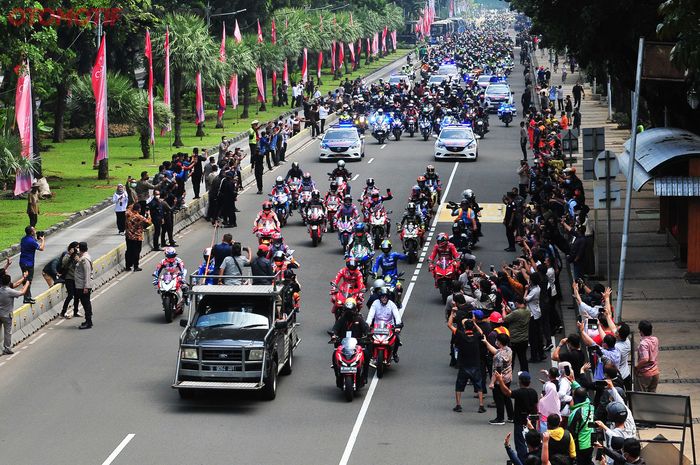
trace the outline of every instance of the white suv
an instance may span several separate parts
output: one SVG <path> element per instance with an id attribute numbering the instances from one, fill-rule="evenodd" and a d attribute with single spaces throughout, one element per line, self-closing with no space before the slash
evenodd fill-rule
<path id="1" fill-rule="evenodd" d="M 451 125 L 443 128 L 440 133 L 435 143 L 435 148 L 434 157 L 436 160 L 449 158 L 466 160 L 476 160 L 478 156 L 478 142 L 471 127 L 464 125 Z"/>
<path id="2" fill-rule="evenodd" d="M 342 159 L 361 159 L 364 155 L 364 137 L 360 136 L 356 128 L 351 125 L 346 126 L 340 125 L 328 127 L 320 143 L 320 160 Z"/>

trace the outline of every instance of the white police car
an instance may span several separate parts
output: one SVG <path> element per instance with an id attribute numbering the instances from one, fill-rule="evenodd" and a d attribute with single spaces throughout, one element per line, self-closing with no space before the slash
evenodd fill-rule
<path id="1" fill-rule="evenodd" d="M 488 110 L 492 112 L 496 112 L 502 103 L 513 104 L 511 89 L 509 85 L 505 82 L 498 82 L 496 83 L 490 83 L 486 89 L 484 94 L 485 100 L 488 105 Z"/>
<path id="2" fill-rule="evenodd" d="M 319 158 L 321 161 L 325 160 L 340 159 L 360 159 L 365 156 L 364 147 L 364 137 L 360 136 L 356 128 L 351 124 L 340 124 L 332 126 L 327 129 L 320 142 L 320 153 Z"/>
<path id="3" fill-rule="evenodd" d="M 451 125 L 443 128 L 440 133 L 435 143 L 434 156 L 435 160 L 446 159 L 476 160 L 478 156 L 478 143 L 472 128 L 466 125 Z"/>

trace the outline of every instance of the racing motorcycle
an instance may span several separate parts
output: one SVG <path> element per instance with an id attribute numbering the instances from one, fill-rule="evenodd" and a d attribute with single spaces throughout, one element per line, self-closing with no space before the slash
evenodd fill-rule
<path id="1" fill-rule="evenodd" d="M 330 299 L 332 305 L 331 310 L 335 317 L 336 321 L 343 316 L 345 300 L 351 297 L 355 299 L 359 308 L 363 300 L 364 289 L 355 289 L 350 286 L 350 284 L 345 282 L 339 287 L 333 282 L 331 282 Z"/>
<path id="2" fill-rule="evenodd" d="M 417 262 L 418 256 L 418 251 L 420 247 L 419 226 L 412 221 L 407 221 L 404 225 L 401 231 L 400 236 L 401 242 L 402 240 L 403 251 L 408 257 L 408 263 L 413 264 Z M 396 226 L 400 226 L 400 222 L 399 224 Z"/>
<path id="3" fill-rule="evenodd" d="M 258 224 L 254 232 L 259 241 L 259 245 L 263 244 L 268 245 L 271 243 L 273 233 L 277 231 L 276 225 L 272 220 L 268 219 L 263 219 L 261 224 Z"/>
<path id="4" fill-rule="evenodd" d="M 295 177 L 288 180 L 288 187 L 290 190 L 290 197 L 291 201 L 290 205 L 290 209 L 294 210 L 299 208 L 299 192 L 301 183 L 301 179 Z"/>
<path id="5" fill-rule="evenodd" d="M 428 118 L 421 118 L 419 122 L 419 128 L 424 141 L 427 141 L 430 137 L 433 129 L 431 120 Z"/>
<path id="6" fill-rule="evenodd" d="M 375 364 L 377 377 L 381 379 L 383 377 L 385 370 L 391 366 L 391 361 L 393 357 L 394 347 L 396 343 L 396 332 L 400 332 L 402 325 L 394 325 L 381 321 L 374 324 L 370 334 L 372 346 L 372 358 Z"/>
<path id="7" fill-rule="evenodd" d="M 363 277 L 365 283 L 368 283 L 371 273 L 372 263 L 374 256 L 374 251 L 363 244 L 353 244 L 353 245 L 348 252 L 347 256 L 354 258 L 358 261 Z"/>
<path id="8" fill-rule="evenodd" d="M 503 102 L 505 103 L 501 103 L 497 111 L 498 117 L 505 125 L 507 128 L 512 121 L 513 121 L 513 117 L 516 113 L 515 105 L 509 103 Z"/>
<path id="9" fill-rule="evenodd" d="M 416 118 L 414 115 L 408 115 L 406 119 L 406 130 L 409 134 L 409 137 L 414 137 L 414 135 L 418 130 L 418 126 Z"/>
<path id="10" fill-rule="evenodd" d="M 305 216 L 306 204 L 311 200 L 312 192 L 309 190 L 303 190 L 299 192 L 299 207 L 300 215 L 304 224 L 306 224 L 307 220 Z"/>
<path id="11" fill-rule="evenodd" d="M 483 118 L 476 117 L 473 123 L 473 130 L 476 135 L 480 138 L 483 139 L 485 135 L 486 131 L 486 127 Z"/>
<path id="12" fill-rule="evenodd" d="M 375 121 L 372 125 L 372 136 L 377 140 L 379 144 L 383 144 L 387 139 L 390 132 L 390 127 L 386 119 L 381 122 Z"/>
<path id="13" fill-rule="evenodd" d="M 375 247 L 379 247 L 383 239 L 384 239 L 389 235 L 388 226 L 389 222 L 388 217 L 389 212 L 381 206 L 377 206 L 371 211 L 370 218 L 370 232 L 372 236 Z"/>
<path id="14" fill-rule="evenodd" d="M 366 115 L 360 113 L 356 113 L 354 119 L 354 124 L 355 126 L 358 130 L 359 134 L 364 135 L 366 130 L 368 126 L 368 123 Z"/>
<path id="15" fill-rule="evenodd" d="M 280 227 L 284 227 L 287 222 L 289 214 L 288 205 L 288 196 L 285 194 L 279 194 L 272 198 L 274 211 L 280 223 Z"/>
<path id="16" fill-rule="evenodd" d="M 344 177 L 340 176 L 334 178 L 331 173 L 327 173 L 329 177 L 328 180 L 331 181 L 335 180 L 337 184 L 337 195 L 341 200 L 347 192 L 348 186 L 347 181 Z"/>
<path id="17" fill-rule="evenodd" d="M 334 219 L 337 212 L 340 207 L 340 200 L 338 196 L 332 195 L 326 199 L 325 204 L 326 209 L 327 213 L 327 232 L 334 232 L 335 228 Z"/>
<path id="18" fill-rule="evenodd" d="M 157 291 L 161 297 L 165 320 L 168 323 L 172 322 L 174 315 L 183 313 L 183 296 L 181 288 L 181 282 L 178 278 L 165 270 L 163 273 L 159 275 L 157 286 Z"/>
<path id="19" fill-rule="evenodd" d="M 399 141 L 401 136 L 403 132 L 403 124 L 401 120 L 397 117 L 398 118 L 393 118 L 391 124 L 391 131 L 396 141 Z"/>
<path id="20" fill-rule="evenodd" d="M 326 217 L 321 207 L 317 205 L 314 205 L 308 208 L 306 221 L 308 230 L 312 241 L 312 245 L 315 247 L 321 242 L 323 234 L 325 230 Z"/>
<path id="21" fill-rule="evenodd" d="M 345 216 L 347 217 L 338 218 L 335 224 L 337 229 L 338 237 L 344 252 L 345 252 L 348 244 L 352 235 L 355 224 L 354 218 Z"/>
<path id="22" fill-rule="evenodd" d="M 383 287 L 389 291 L 391 300 L 401 309 L 402 303 L 402 297 L 403 287 L 400 281 L 403 281 L 402 277 L 405 273 L 400 272 L 396 274 L 388 274 L 384 275 L 379 278 L 384 282 Z"/>
<path id="23" fill-rule="evenodd" d="M 365 368 L 365 360 L 363 348 L 356 338 L 348 337 L 343 338 L 338 345 L 336 336 L 330 331 L 331 337 L 329 344 L 335 342 L 336 346 L 333 357 L 334 362 L 333 366 L 336 378 L 336 385 L 343 391 L 345 400 L 351 402 L 353 398 L 364 385 L 365 373 L 363 372 Z"/>
<path id="24" fill-rule="evenodd" d="M 445 304 L 449 295 L 453 292 L 453 286 L 458 276 L 458 267 L 455 261 L 451 260 L 446 257 L 439 257 L 437 261 L 433 265 L 431 269 L 435 283 L 435 286 L 439 291 L 441 295 L 443 304 Z"/>

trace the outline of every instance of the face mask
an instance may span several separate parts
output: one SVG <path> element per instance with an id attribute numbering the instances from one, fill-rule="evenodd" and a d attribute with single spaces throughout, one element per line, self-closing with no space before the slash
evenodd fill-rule
<path id="1" fill-rule="evenodd" d="M 129 184 L 131 185 L 130 186 L 133 188 L 135 188 L 137 184 L 133 182 Z"/>

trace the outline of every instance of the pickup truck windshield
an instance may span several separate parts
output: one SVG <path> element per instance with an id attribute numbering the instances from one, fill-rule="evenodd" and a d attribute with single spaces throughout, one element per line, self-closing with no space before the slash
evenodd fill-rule
<path id="1" fill-rule="evenodd" d="M 219 309 L 211 310 L 205 313 L 198 315 L 193 327 L 200 328 L 223 327 L 223 326 L 241 329 L 242 328 L 269 328 L 269 322 L 267 317 L 254 313 L 251 307 L 244 307 L 232 309 Z"/>

